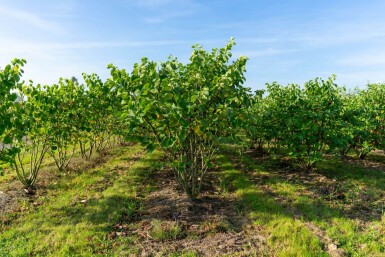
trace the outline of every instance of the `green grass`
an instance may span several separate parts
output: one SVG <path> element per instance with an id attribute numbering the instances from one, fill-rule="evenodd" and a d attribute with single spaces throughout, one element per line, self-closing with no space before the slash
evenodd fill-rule
<path id="1" fill-rule="evenodd" d="M 55 163 L 54 159 L 50 156 L 48 152 L 46 153 L 45 153 L 43 161 L 41 165 L 41 169 L 38 176 L 38 180 L 41 173 L 46 172 L 59 172 L 59 171 L 56 166 Z M 4 170 L 3 174 L 0 175 L 0 185 L 8 183 L 13 181 L 18 178 L 17 177 L 16 172 L 7 164 L 0 165 Z M 84 160 L 81 157 L 80 149 L 79 149 L 78 145 L 70 145 L 67 152 L 71 152 L 76 147 L 73 157 L 69 163 L 78 162 L 81 160 L 80 162 L 89 162 Z M 26 154 L 23 154 L 22 162 L 25 166 L 25 168 L 28 168 L 28 165 L 30 160 L 30 156 L 28 153 L 24 153 Z M 91 155 L 93 159 L 97 159 L 99 156 L 99 154 L 95 152 Z M 87 144 L 86 149 L 90 148 Z"/>
<path id="2" fill-rule="evenodd" d="M 301 251 L 302 245 L 297 243 L 308 240 L 315 248 L 303 250 L 302 256 L 317 256 L 320 245 L 316 240 L 310 239 L 311 231 L 305 232 L 302 224 L 309 222 L 317 226 L 332 240 L 350 256 L 385 256 L 385 218 L 383 214 L 364 217 L 364 221 L 350 216 L 355 212 L 347 213 L 346 209 L 354 207 L 359 208 L 364 204 L 375 210 L 384 205 L 374 206 L 377 200 L 381 200 L 385 194 L 385 172 L 369 170 L 361 165 L 353 165 L 337 159 L 332 158 L 321 163 L 315 172 L 335 181 L 340 186 L 335 189 L 338 193 L 343 193 L 343 200 L 335 199 L 329 201 L 317 193 L 317 187 L 322 186 L 322 183 L 314 185 L 309 176 L 309 182 L 298 179 L 289 179 L 279 173 L 279 168 L 274 165 L 275 159 L 257 162 L 245 154 L 241 159 L 248 169 L 249 176 L 260 182 L 261 185 L 269 189 L 279 204 L 284 207 L 285 211 L 276 206 L 272 212 L 259 213 L 276 205 L 272 199 L 272 203 L 262 202 L 261 192 L 254 194 L 261 199 L 257 200 L 255 196 L 249 196 L 250 205 L 257 209 L 257 213 L 251 213 L 259 224 L 268 224 L 268 232 L 280 246 L 283 242 L 288 242 L 287 249 L 291 249 L 293 253 Z M 359 199 L 363 191 L 368 194 L 367 198 L 376 197 L 379 199 L 373 199 L 373 203 L 366 202 Z M 292 255 L 289 251 L 283 252 L 282 256 Z M 297 235 L 298 230 L 304 231 L 304 234 Z M 294 238 L 296 242 L 291 242 L 289 238 Z M 295 215 L 297 220 L 292 221 Z M 286 213 L 286 218 L 281 217 Z M 230 152 L 234 156 L 235 152 Z M 235 177 L 235 181 L 240 179 Z"/>
<path id="3" fill-rule="evenodd" d="M 253 158 L 249 155 L 239 155 L 236 146 L 224 146 L 222 153 L 217 159 L 219 182 L 217 186 L 220 194 L 238 197 L 237 213 L 248 217 L 251 227 L 244 227 L 247 234 L 256 234 L 265 238 L 263 249 L 257 249 L 257 255 L 282 257 L 291 256 L 329 256 L 327 240 L 331 240 L 349 256 L 385 256 L 385 171 L 365 167 L 361 161 L 343 161 L 336 158 L 330 158 L 320 163 L 312 174 L 306 174 L 278 156 L 267 158 Z M 116 224 L 124 224 L 124 228 L 137 228 L 137 215 L 147 194 L 156 188 L 156 181 L 150 176 L 161 157 L 161 152 L 146 153 L 139 145 L 125 147 L 117 147 L 101 162 L 76 170 L 55 176 L 46 187 L 46 191 L 31 202 L 26 198 L 19 203 L 19 208 L 14 212 L 5 214 L 0 220 L 0 256 L 135 256 L 141 254 L 140 242 L 141 238 L 131 231 L 123 232 L 123 236 L 117 235 Z M 147 236 L 161 244 L 180 239 L 195 240 L 176 221 L 152 220 Z M 209 237 L 216 233 L 232 232 L 231 224 L 216 224 Z M 199 256 L 187 249 L 166 254 L 170 256 Z M 54 165 L 49 157 L 44 160 L 45 169 L 54 169 Z M 7 174 L 0 182 L 5 184 L 14 179 L 11 174 Z M 371 157 L 372 162 L 380 157 Z M 80 158 L 78 167 L 83 167 Z M 208 222 L 207 227 L 214 226 Z M 327 193 L 321 192 L 327 189 Z"/>
<path id="4" fill-rule="evenodd" d="M 270 254 L 277 256 L 329 256 L 323 251 L 321 241 L 309 231 L 301 221 L 294 220 L 292 216 L 286 212 L 284 208 L 271 197 L 264 192 L 246 175 L 239 169 L 237 169 L 231 161 L 231 157 L 235 152 L 231 152 L 221 156 L 216 160 L 220 163 L 223 170 L 222 173 L 225 178 L 236 190 L 237 195 L 241 198 L 244 208 L 243 213 L 251 218 L 255 225 L 259 227 L 264 235 L 266 236 Z M 262 174 L 267 174 L 267 172 L 262 172 Z"/>
<path id="5" fill-rule="evenodd" d="M 151 221 L 151 228 L 149 231 L 149 236 L 153 239 L 159 241 L 171 240 L 176 239 L 181 236 L 182 232 L 182 229 L 177 222 L 168 222 L 166 223 L 156 219 Z"/>
<path id="6" fill-rule="evenodd" d="M 70 178 L 64 178 L 51 188 L 44 203 L 38 208 L 30 208 L 28 212 L 13 220 L 7 225 L 1 227 L 0 244 L 0 256 L 99 256 L 111 255 L 122 256 L 133 249 L 126 249 L 127 242 L 134 240 L 128 237 L 121 241 L 117 240 L 109 240 L 108 235 L 112 230 L 112 226 L 124 218 L 129 219 L 134 215 L 139 203 L 137 196 L 138 191 L 148 190 L 148 188 L 142 188 L 141 182 L 147 177 L 147 172 L 151 167 L 151 163 L 155 162 L 160 153 L 147 154 L 138 159 L 144 152 L 139 146 L 120 148 L 115 150 L 114 157 L 100 166 Z"/>

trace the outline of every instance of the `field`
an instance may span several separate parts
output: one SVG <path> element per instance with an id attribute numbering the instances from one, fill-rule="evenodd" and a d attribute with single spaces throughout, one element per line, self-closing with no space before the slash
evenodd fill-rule
<path id="1" fill-rule="evenodd" d="M 301 85 L 293 84 L 282 86 L 275 82 L 253 92 L 244 86 L 247 57 L 242 56 L 235 60 L 230 59 L 235 40 L 231 39 L 225 47 L 209 52 L 195 44 L 188 64 L 182 63 L 175 58 L 159 63 L 143 58 L 129 71 L 108 64 L 111 76 L 104 81 L 96 74 L 83 74 L 84 84 L 75 78 L 59 80 L 57 85 L 26 84 L 21 79 L 25 60 L 15 59 L 0 72 L 0 141 L 9 147 L 0 147 L 0 256 L 385 256 L 385 84 L 368 84 L 366 88 L 349 91 L 335 83 L 335 74 L 326 79 L 316 78 Z"/>
<path id="2" fill-rule="evenodd" d="M 1 178 L 0 187 L 1 221 L 0 256 L 252 256 L 385 256 L 385 217 L 384 213 L 385 179 L 385 157 L 381 151 L 373 152 L 366 161 L 351 157 L 343 160 L 330 156 L 320 163 L 317 169 L 310 173 L 303 171 L 293 163 L 278 154 L 267 154 L 254 150 L 240 149 L 232 145 L 223 145 L 213 167 L 205 179 L 201 196 L 192 202 L 175 181 L 173 172 L 162 165 L 164 156 L 159 152 L 148 153 L 138 145 L 127 145 L 114 148 L 86 162 L 77 157 L 65 173 L 58 172 L 50 159 L 44 159 L 39 185 L 34 195 L 22 193 L 22 185 L 11 172 Z"/>

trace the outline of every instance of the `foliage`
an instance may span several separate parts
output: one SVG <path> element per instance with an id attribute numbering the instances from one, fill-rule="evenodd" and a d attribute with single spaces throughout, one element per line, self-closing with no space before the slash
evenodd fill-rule
<path id="1" fill-rule="evenodd" d="M 384 149 L 385 147 L 385 105 L 384 107 L 385 99 L 385 84 L 369 84 L 367 90 L 363 91 L 363 100 L 365 107 L 365 114 L 367 118 L 367 122 L 371 124 L 369 131 L 370 135 L 370 139 L 374 144 L 377 148 Z"/>
<path id="2" fill-rule="evenodd" d="M 41 92 L 41 98 L 39 102 L 43 109 L 43 112 L 48 113 L 44 120 L 47 129 L 46 133 L 49 135 L 50 147 L 48 152 L 53 158 L 58 169 L 63 170 L 69 165 L 70 161 L 74 154 L 75 150 L 74 146 L 79 138 L 79 114 L 82 109 L 81 102 L 82 97 L 84 94 L 84 89 L 78 83 L 73 80 L 65 79 L 60 79 L 58 84 L 44 87 L 44 91 Z"/>
<path id="3" fill-rule="evenodd" d="M 114 81 L 121 90 L 124 107 L 122 118 L 127 123 L 127 132 L 145 145 L 148 150 L 152 151 L 157 147 L 161 147 L 173 163 L 176 179 L 190 197 L 195 199 L 201 190 L 203 179 L 217 151 L 219 144 L 235 137 L 240 126 L 245 119 L 245 110 L 250 102 L 248 90 L 241 86 L 245 79 L 243 75 L 247 58 L 241 57 L 230 64 L 228 63 L 231 57 L 230 51 L 235 43 L 231 40 L 228 45 L 220 49 L 214 49 L 211 53 L 207 52 L 201 47 L 196 44 L 188 64 L 184 65 L 175 58 L 171 58 L 166 62 L 159 65 L 143 57 L 141 64 L 135 64 L 131 74 L 110 65 L 112 79 L 109 81 Z"/>
<path id="4" fill-rule="evenodd" d="M 311 80 L 302 87 L 294 84 L 283 86 L 276 83 L 267 84 L 267 90 L 258 90 L 253 94 L 242 86 L 247 58 L 241 57 L 231 62 L 231 49 L 235 45 L 233 38 L 225 47 L 207 52 L 200 45 L 195 45 L 189 62 L 185 64 L 172 57 L 163 63 L 157 63 L 144 58 L 134 66 L 131 72 L 109 65 L 111 78 L 104 82 L 95 74 L 83 74 L 84 84 L 80 84 L 76 78 L 60 79 L 57 84 L 43 86 L 23 86 L 21 68 L 26 61 L 16 59 L 0 73 L 1 92 L 0 107 L 1 126 L 0 131 L 0 141 L 9 146 L 0 148 L 1 168 L 5 162 L 14 166 L 24 184 L 32 186 L 36 178 L 28 177 L 36 173 L 41 159 L 46 152 L 52 156 L 59 171 L 67 168 L 78 146 L 83 159 L 90 159 L 94 152 L 100 153 L 108 146 L 113 146 L 126 140 L 140 141 L 150 152 L 159 146 L 167 155 L 178 182 L 191 198 L 196 198 L 201 191 L 203 180 L 217 153 L 219 145 L 229 142 L 240 143 L 246 134 L 250 146 L 258 148 L 277 146 L 298 160 L 306 169 L 311 170 L 325 155 L 338 153 L 345 157 L 353 149 L 361 159 L 376 148 L 385 149 L 385 111 L 383 105 L 385 98 L 385 84 L 370 84 L 367 89 L 346 93 L 344 88 L 335 85 L 335 75 L 326 80 L 318 79 Z M 27 172 L 21 167 L 28 163 L 27 158 L 36 160 Z M 17 102 L 17 88 L 22 95 Z M 28 140 L 21 140 L 25 135 Z"/>
<path id="5" fill-rule="evenodd" d="M 21 125 L 21 120 L 19 116 L 19 104 L 17 101 L 18 97 L 16 91 L 17 88 L 22 85 L 21 76 L 23 72 L 22 68 L 26 62 L 24 59 L 15 59 L 1 71 L 0 69 L 0 143 L 1 141 L 0 150 L 0 174 L 3 163 L 11 163 L 13 158 L 18 151 L 17 147 L 12 147 L 13 141 L 22 137 L 18 129 Z"/>
<path id="6" fill-rule="evenodd" d="M 290 155 L 298 159 L 305 169 L 311 170 L 317 162 L 321 160 L 325 154 L 333 150 L 338 144 L 338 138 L 337 134 L 342 104 L 341 97 L 341 89 L 334 83 L 335 77 L 332 77 L 327 80 L 315 79 L 305 83 L 304 88 L 294 84 L 284 87 L 276 83 L 268 84 L 267 87 L 268 96 L 263 100 L 264 104 L 264 110 L 257 111 L 259 118 L 253 120 L 259 120 L 259 123 L 254 124 L 254 130 L 263 132 L 263 135 L 259 137 L 268 140 L 273 140 L 280 145 L 287 148 Z M 265 114 L 258 114 L 263 111 Z"/>
<path id="7" fill-rule="evenodd" d="M 17 175 L 19 179 L 27 189 L 33 188 L 35 183 L 44 157 L 49 148 L 50 136 L 48 132 L 48 128 L 46 122 L 49 113 L 45 111 L 44 105 L 41 104 L 42 96 L 43 94 L 40 85 L 35 86 L 27 85 L 20 88 L 23 97 L 27 97 L 29 101 L 23 101 L 19 113 L 21 121 L 21 126 L 19 132 L 23 134 L 23 138 L 16 141 L 15 145 L 20 149 L 17 153 L 12 163 L 12 167 L 15 168 Z"/>
<path id="8" fill-rule="evenodd" d="M 257 90 L 254 95 L 252 101 L 253 99 L 253 105 L 249 108 L 248 113 L 248 120 L 245 131 L 246 131 L 247 137 L 250 141 L 249 144 L 251 148 L 257 148 L 258 150 L 262 150 L 265 144 L 269 144 L 272 140 L 273 134 L 272 128 L 273 128 L 272 124 L 267 123 L 272 120 L 267 117 L 268 113 L 265 111 L 266 105 L 266 101 L 264 101 L 263 96 L 264 90 Z"/>
<path id="9" fill-rule="evenodd" d="M 95 74 L 88 75 L 86 74 L 82 74 L 88 90 L 86 93 L 86 101 L 88 105 L 88 111 L 87 116 L 88 120 L 87 124 L 90 132 L 89 136 L 90 148 L 94 147 L 97 152 L 100 152 L 106 148 L 110 140 L 115 127 L 118 123 L 116 117 L 112 114 L 119 108 L 113 108 L 120 105 L 119 99 L 116 95 L 116 92 L 111 89 L 111 84 L 105 83 Z"/>
<path id="10" fill-rule="evenodd" d="M 360 159 L 364 159 L 373 149 L 377 148 L 384 149 L 384 129 L 385 111 L 383 105 L 385 98 L 385 85 L 381 84 L 370 84 L 367 89 L 361 90 L 357 89 L 353 92 L 344 96 L 343 101 L 344 107 L 342 113 L 342 125 L 340 133 L 342 136 L 343 142 L 340 148 L 341 155 L 346 156 L 350 149 L 354 149 Z"/>

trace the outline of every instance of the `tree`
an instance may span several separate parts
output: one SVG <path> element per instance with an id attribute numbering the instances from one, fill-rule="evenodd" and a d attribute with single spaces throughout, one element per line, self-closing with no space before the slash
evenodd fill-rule
<path id="1" fill-rule="evenodd" d="M 49 148 L 50 136 L 48 132 L 46 120 L 49 114 L 41 103 L 42 97 L 44 93 L 39 85 L 35 86 L 27 85 L 19 88 L 22 95 L 27 97 L 29 101 L 23 101 L 19 112 L 21 119 L 21 124 L 19 132 L 23 135 L 23 138 L 19 138 L 14 144 L 20 149 L 16 154 L 12 162 L 12 166 L 16 171 L 18 178 L 23 184 L 27 190 L 33 189 L 44 157 Z"/>
<path id="2" fill-rule="evenodd" d="M 311 170 L 315 167 L 316 163 L 322 159 L 325 154 L 334 150 L 338 144 L 338 134 L 341 115 L 342 104 L 341 95 L 341 89 L 334 83 L 335 75 L 326 80 L 318 79 L 308 81 L 302 90 L 298 85 L 291 85 L 283 87 L 275 83 L 268 85 L 268 91 L 269 95 L 267 98 L 269 102 L 268 108 L 266 111 L 272 113 L 273 122 L 275 129 L 274 135 L 281 144 L 287 147 L 290 155 L 296 158 L 306 170 Z"/>
<path id="3" fill-rule="evenodd" d="M 200 45 L 195 45 L 189 64 L 182 64 L 175 58 L 170 58 L 159 66 L 143 57 L 141 64 L 135 64 L 131 74 L 110 65 L 111 75 L 110 81 L 116 82 L 116 87 L 121 89 L 124 109 L 121 117 L 126 124 L 127 134 L 144 144 L 149 152 L 159 147 L 166 153 L 173 167 L 176 179 L 190 198 L 195 199 L 200 193 L 204 178 L 221 143 L 234 139 L 240 126 L 245 120 L 246 109 L 250 104 L 249 89 L 243 88 L 245 66 L 247 58 L 241 57 L 229 64 L 231 56 L 231 49 L 235 44 L 232 39 L 223 49 L 213 49 L 211 53 L 205 51 Z"/>
<path id="4" fill-rule="evenodd" d="M 44 121 L 46 125 L 47 132 L 49 136 L 50 148 L 48 152 L 54 160 L 57 168 L 61 171 L 67 168 L 74 154 L 79 137 L 79 116 L 82 108 L 81 103 L 84 92 L 84 88 L 72 79 L 66 79 L 60 78 L 59 83 L 51 86 L 45 86 L 40 98 L 39 103 L 44 112 L 47 114 Z"/>
<path id="5" fill-rule="evenodd" d="M 20 112 L 19 111 L 20 105 L 17 101 L 16 103 L 17 97 L 16 89 L 22 85 L 21 78 L 23 72 L 22 68 L 26 62 L 24 59 L 15 59 L 1 71 L 0 69 L 0 143 L 0 174 L 2 171 L 2 165 L 12 163 L 13 158 L 18 151 L 17 147 L 5 147 L 5 145 L 12 145 L 14 141 L 22 137 L 22 133 L 18 133 L 21 126 Z"/>

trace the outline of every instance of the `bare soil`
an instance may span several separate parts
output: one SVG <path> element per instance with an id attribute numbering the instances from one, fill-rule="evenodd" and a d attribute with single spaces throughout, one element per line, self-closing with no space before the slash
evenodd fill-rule
<path id="1" fill-rule="evenodd" d="M 149 194 L 143 201 L 143 205 L 135 221 L 117 224 L 116 229 L 112 234 L 113 237 L 134 234 L 138 236 L 137 244 L 142 256 L 166 256 L 170 253 L 191 251 L 201 256 L 248 256 L 252 255 L 263 256 L 266 249 L 266 239 L 258 231 L 258 227 L 251 225 L 249 220 L 237 211 L 238 200 L 233 194 L 220 194 L 219 189 L 214 187 L 219 176 L 213 172 L 209 173 L 205 180 L 212 182 L 204 184 L 202 197 L 192 202 L 181 189 L 175 180 L 173 174 L 170 170 L 160 170 L 153 175 L 159 184 L 158 189 Z M 168 226 L 178 226 L 181 230 L 174 239 L 157 240 L 151 237 L 152 224 L 154 220 L 160 221 L 166 230 Z"/>
<path id="2" fill-rule="evenodd" d="M 15 198 L 9 193 L 5 193 L 2 191 L 0 191 L 0 216 L 5 210 L 6 209 L 7 209 L 10 204 L 11 206 L 12 200 L 12 198 Z"/>

